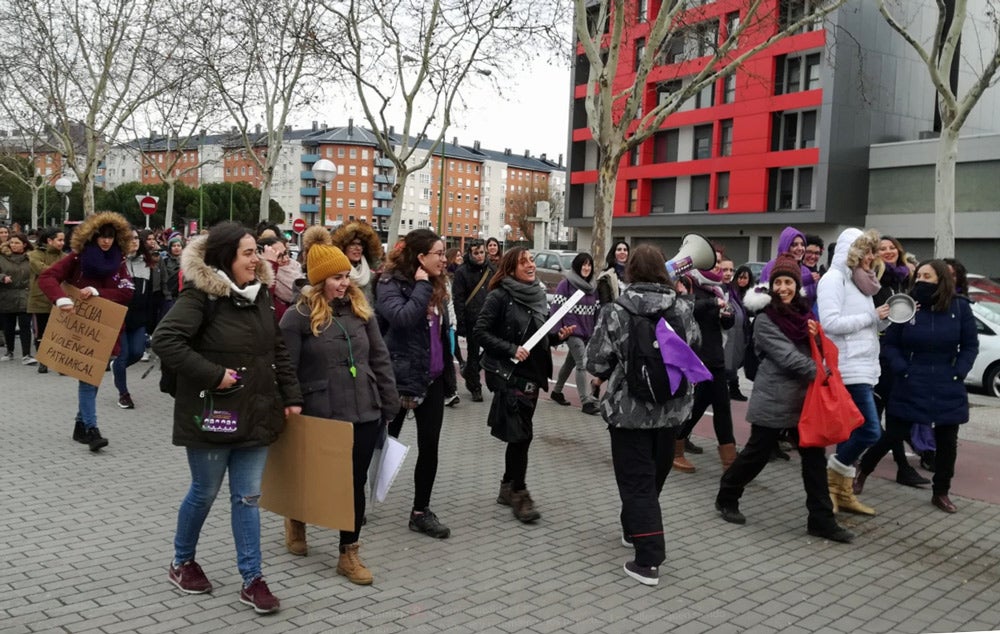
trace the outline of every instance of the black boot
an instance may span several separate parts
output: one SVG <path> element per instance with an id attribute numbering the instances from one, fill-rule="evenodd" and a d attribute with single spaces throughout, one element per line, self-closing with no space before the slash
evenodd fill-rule
<path id="1" fill-rule="evenodd" d="M 936 468 L 936 452 L 933 450 L 927 450 L 922 452 L 921 453 L 920 466 L 926 470 L 932 472 L 934 472 Z"/>
<path id="2" fill-rule="evenodd" d="M 735 401 L 744 402 L 749 399 L 740 391 L 739 382 L 729 383 L 729 396 L 731 401 Z"/>
<path id="3" fill-rule="evenodd" d="M 896 479 L 897 483 L 907 486 L 914 487 L 930 484 L 930 480 L 922 476 L 909 464 L 898 466 Z"/>
<path id="4" fill-rule="evenodd" d="M 103 438 L 97 426 L 86 429 L 86 441 L 89 446 L 90 451 L 96 452 L 108 445 L 108 439 Z"/>
<path id="5" fill-rule="evenodd" d="M 86 430 L 81 419 L 75 419 L 75 424 L 73 434 L 73 440 L 77 442 L 86 444 L 88 442 L 86 434 Z"/>

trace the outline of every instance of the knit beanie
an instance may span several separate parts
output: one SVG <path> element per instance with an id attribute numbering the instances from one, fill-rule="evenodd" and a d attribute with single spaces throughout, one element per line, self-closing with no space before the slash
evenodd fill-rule
<path id="1" fill-rule="evenodd" d="M 801 271 L 801 265 L 790 253 L 782 253 L 777 257 L 769 275 L 771 281 L 780 276 L 786 276 L 792 278 L 795 282 L 797 288 L 801 288 L 802 284 Z"/>
<path id="2" fill-rule="evenodd" d="M 170 237 L 168 241 L 168 247 L 173 245 L 174 243 L 178 243 L 183 244 L 183 240 L 182 236 L 178 233 L 173 233 Z"/>
<path id="3" fill-rule="evenodd" d="M 309 251 L 307 257 L 307 267 L 309 283 L 315 286 L 334 274 L 349 271 L 351 267 L 351 263 L 347 257 L 339 248 L 324 244 L 315 244 Z"/>

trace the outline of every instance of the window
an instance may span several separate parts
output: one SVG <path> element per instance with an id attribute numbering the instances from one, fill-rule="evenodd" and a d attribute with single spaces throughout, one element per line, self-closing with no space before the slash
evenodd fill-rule
<path id="1" fill-rule="evenodd" d="M 776 95 L 786 94 L 806 90 L 812 90 L 820 87 L 820 76 L 819 72 L 820 58 L 819 52 L 803 56 L 792 57 L 779 55 L 776 59 L 775 90 Z"/>
<path id="2" fill-rule="evenodd" d="M 368 183 L 366 182 L 362 182 L 360 187 L 360 191 L 363 193 L 367 193 L 368 191 Z"/>
<path id="3" fill-rule="evenodd" d="M 726 15 L 725 18 L 726 30 L 727 38 L 733 40 L 732 45 L 735 48 L 738 43 L 737 34 L 741 25 L 739 12 L 733 12 Z"/>
<path id="4" fill-rule="evenodd" d="M 803 111 L 799 112 L 784 113 L 778 112 L 773 114 L 771 151 L 791 150 L 815 147 L 816 139 L 817 111 Z"/>
<path id="5" fill-rule="evenodd" d="M 679 132 L 677 129 L 658 131 L 654 136 L 654 163 L 674 162 L 678 160 Z"/>
<path id="6" fill-rule="evenodd" d="M 364 176 L 368 176 L 368 167 L 366 166 L 362 166 L 361 169 L 361 175 Z"/>
<path id="7" fill-rule="evenodd" d="M 813 167 L 798 167 L 796 168 L 775 168 L 771 170 L 769 177 L 769 184 L 770 188 L 769 199 L 770 210 L 813 209 L 812 195 L 813 181 Z"/>
<path id="8" fill-rule="evenodd" d="M 682 62 L 685 58 L 685 37 L 683 31 L 675 31 L 665 38 L 660 48 L 660 52 L 658 62 L 662 64 L 674 64 Z"/>
<path id="9" fill-rule="evenodd" d="M 331 147 L 327 147 L 326 150 L 326 154 L 327 158 L 333 158 L 333 148 Z"/>
<path id="10" fill-rule="evenodd" d="M 711 158 L 712 132 L 713 128 L 711 124 L 707 125 L 695 126 L 694 131 L 693 158 L 694 160 Z"/>
<path id="11" fill-rule="evenodd" d="M 344 191 L 344 182 L 342 181 L 337 181 L 336 184 L 336 190 L 339 191 Z"/>
<path id="12" fill-rule="evenodd" d="M 679 92 L 682 88 L 682 82 L 679 80 L 671 80 L 673 81 L 662 82 L 658 83 L 656 88 L 657 94 L 657 105 L 661 105 L 667 102 L 672 94 Z"/>
<path id="13" fill-rule="evenodd" d="M 361 198 L 360 203 L 361 208 L 367 208 L 367 203 L 368 203 L 367 199 L 362 199 Z"/>
<path id="14" fill-rule="evenodd" d="M 366 161 L 369 157 L 369 150 L 367 149 L 362 149 L 361 154 L 361 158 Z"/>
<path id="15" fill-rule="evenodd" d="M 691 176 L 691 193 L 690 208 L 692 212 L 697 212 L 708 211 L 709 207 L 709 194 L 710 176 L 707 175 Z"/>
<path id="16" fill-rule="evenodd" d="M 351 192 L 356 192 L 357 186 L 355 182 L 350 182 L 348 185 L 348 191 Z"/>
<path id="17" fill-rule="evenodd" d="M 634 71 L 638 71 L 640 65 L 645 54 L 646 41 L 645 38 L 639 38 L 635 40 L 634 59 Z"/>
<path id="18" fill-rule="evenodd" d="M 348 208 L 355 208 L 356 206 L 356 199 L 349 199 L 348 202 Z"/>
<path id="19" fill-rule="evenodd" d="M 351 176 L 356 176 L 357 174 L 357 168 L 355 165 L 352 165 L 348 166 L 348 174 Z"/>
<path id="20" fill-rule="evenodd" d="M 650 214 L 674 213 L 676 205 L 676 178 L 665 178 L 663 179 L 654 179 L 651 183 L 651 205 Z"/>
<path id="21" fill-rule="evenodd" d="M 339 208 L 343 208 L 344 206 L 344 201 L 342 198 L 338 198 L 337 200 L 336 198 L 336 207 Z"/>
<path id="22" fill-rule="evenodd" d="M 785 30 L 808 15 L 815 11 L 824 0 L 785 0 L 779 3 L 779 28 Z M 810 31 L 818 30 L 822 28 L 822 21 L 818 19 L 809 22 L 794 31 L 794 35 Z"/>
<path id="23" fill-rule="evenodd" d="M 732 103 L 735 101 L 736 83 L 736 78 L 734 73 L 723 78 L 723 88 L 722 103 Z"/>
<path id="24" fill-rule="evenodd" d="M 628 201 L 628 208 L 627 213 L 634 214 L 638 212 L 638 182 L 633 180 L 634 181 L 628 181 L 628 190 L 629 194 Z"/>
<path id="25" fill-rule="evenodd" d="M 713 81 L 704 86 L 696 95 L 696 100 L 695 104 L 696 108 L 703 108 L 712 106 L 714 104 L 715 96 L 715 82 Z"/>
<path id="26" fill-rule="evenodd" d="M 338 158 L 344 158 L 345 154 L 345 149 L 342 147 L 338 147 L 337 150 L 337 154 Z"/>
<path id="27" fill-rule="evenodd" d="M 733 129 L 733 120 L 730 119 L 720 121 L 720 137 L 719 156 L 732 156 Z"/>
<path id="28" fill-rule="evenodd" d="M 640 163 L 640 145 L 638 145 L 629 150 L 629 164 L 632 166 L 638 166 Z"/>
<path id="29" fill-rule="evenodd" d="M 353 159 L 357 159 L 358 152 L 357 148 L 353 147 L 352 146 L 349 150 L 349 158 Z"/>
<path id="30" fill-rule="evenodd" d="M 729 190 L 730 174 L 727 172 L 717 174 L 717 194 L 716 209 L 728 209 Z"/>

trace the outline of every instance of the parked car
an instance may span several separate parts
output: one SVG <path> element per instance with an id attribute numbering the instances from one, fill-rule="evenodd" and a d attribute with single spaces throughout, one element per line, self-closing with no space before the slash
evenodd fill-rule
<path id="1" fill-rule="evenodd" d="M 574 259 L 579 254 L 574 251 L 546 250 L 535 251 L 536 277 L 543 282 L 549 294 L 554 293 L 557 285 L 564 277 L 565 271 L 570 270 Z"/>
<path id="2" fill-rule="evenodd" d="M 744 266 L 749 267 L 753 275 L 753 278 L 755 283 L 759 282 L 760 274 L 762 270 L 766 264 L 766 262 L 761 262 L 751 261 L 743 263 L 740 267 Z"/>
<path id="3" fill-rule="evenodd" d="M 974 288 L 993 295 L 1000 295 L 1000 283 L 982 275 L 969 273 L 967 276 L 970 294 Z"/>
<path id="4" fill-rule="evenodd" d="M 983 389 L 989 396 L 1000 397 L 1000 304 L 977 302 L 972 304 L 973 313 L 975 317 L 977 326 L 979 346 L 978 355 L 972 368 L 965 379 L 965 384 L 971 386 Z"/>

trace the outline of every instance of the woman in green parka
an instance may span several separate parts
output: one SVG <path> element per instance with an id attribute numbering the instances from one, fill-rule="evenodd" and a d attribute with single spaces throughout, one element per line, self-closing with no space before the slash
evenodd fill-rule
<path id="1" fill-rule="evenodd" d="M 65 233 L 57 227 L 44 227 L 38 232 L 37 247 L 28 254 L 30 270 L 30 282 L 28 298 L 27 311 L 33 317 L 36 351 L 43 338 L 53 304 L 38 285 L 38 278 L 40 274 L 62 258 L 65 241 Z M 44 364 L 38 363 L 38 373 L 47 373 L 48 369 Z"/>

